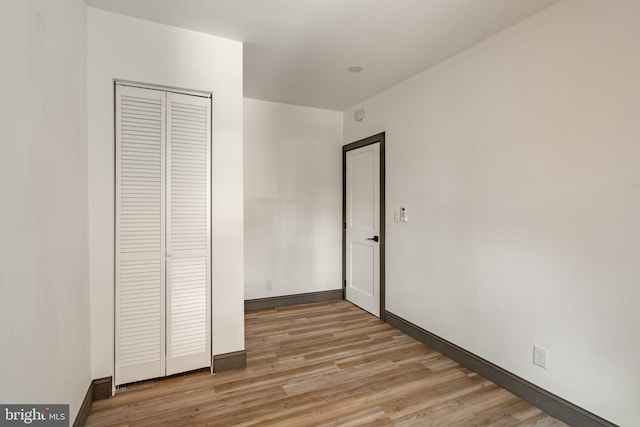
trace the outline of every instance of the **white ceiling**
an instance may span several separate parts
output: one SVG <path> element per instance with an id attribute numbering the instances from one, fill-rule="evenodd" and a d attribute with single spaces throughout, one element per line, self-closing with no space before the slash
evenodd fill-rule
<path id="1" fill-rule="evenodd" d="M 244 42 L 244 97 L 337 110 L 344 110 L 428 67 L 556 3 L 561 0 L 87 0 L 88 5 L 136 17 Z M 346 72 L 349 66 L 360 66 L 365 69 L 358 75 Z"/>

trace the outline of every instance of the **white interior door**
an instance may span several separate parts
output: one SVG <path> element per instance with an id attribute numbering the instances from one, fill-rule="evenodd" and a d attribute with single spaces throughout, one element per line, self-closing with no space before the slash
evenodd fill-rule
<path id="1" fill-rule="evenodd" d="M 346 299 L 373 314 L 379 317 L 380 313 L 380 152 L 380 143 L 376 143 L 346 152 L 346 287 Z"/>
<path id="2" fill-rule="evenodd" d="M 116 86 L 116 171 L 115 302 L 115 373 L 116 385 L 165 375 L 165 108 L 165 94 L 161 91 L 121 86 Z"/>
<path id="3" fill-rule="evenodd" d="M 115 385 L 178 373 L 211 365 L 211 250 L 210 214 L 211 164 L 211 98 L 116 84 L 116 216 L 115 257 L 116 293 L 115 316 Z"/>
<path id="4" fill-rule="evenodd" d="M 167 203 L 167 375 L 210 366 L 210 291 L 211 287 L 210 256 L 210 116 L 210 98 L 171 93 L 167 93 L 167 180 L 168 184 Z"/>

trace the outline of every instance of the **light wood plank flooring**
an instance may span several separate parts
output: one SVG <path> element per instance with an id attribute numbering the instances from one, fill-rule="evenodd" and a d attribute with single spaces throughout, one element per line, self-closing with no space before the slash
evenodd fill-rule
<path id="1" fill-rule="evenodd" d="M 111 398 L 93 403 L 87 426 L 177 426 L 198 425 L 221 426 L 557 426 L 565 425 L 499 387 L 345 301 L 337 301 L 246 313 L 246 343 L 248 361 L 246 369 L 212 375 L 206 370 L 131 385 Z"/>

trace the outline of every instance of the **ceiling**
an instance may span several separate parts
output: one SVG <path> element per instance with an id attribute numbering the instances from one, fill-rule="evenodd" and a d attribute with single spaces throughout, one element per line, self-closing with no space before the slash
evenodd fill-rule
<path id="1" fill-rule="evenodd" d="M 556 0 L 87 0 L 88 5 L 119 13 L 244 42 L 244 97 L 342 111 L 396 84 L 410 76 L 560 1 Z M 346 71 L 350 66 L 361 66 L 363 71 L 356 74 Z"/>

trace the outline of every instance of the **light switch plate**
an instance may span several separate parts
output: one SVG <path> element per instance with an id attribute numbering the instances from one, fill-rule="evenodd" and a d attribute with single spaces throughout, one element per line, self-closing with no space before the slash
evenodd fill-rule
<path id="1" fill-rule="evenodd" d="M 400 207 L 399 217 L 399 221 L 402 222 L 408 222 L 408 217 L 406 207 Z"/>

